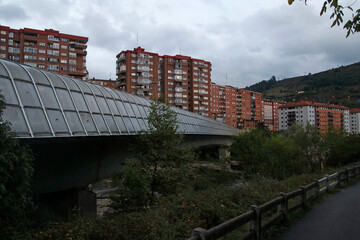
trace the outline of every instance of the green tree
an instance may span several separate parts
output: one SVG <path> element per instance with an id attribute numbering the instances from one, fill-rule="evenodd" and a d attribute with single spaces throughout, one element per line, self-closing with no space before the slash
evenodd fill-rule
<path id="1" fill-rule="evenodd" d="M 148 130 L 140 133 L 133 147 L 135 152 L 135 160 L 128 162 L 123 175 L 123 184 L 125 188 L 125 195 L 114 201 L 118 203 L 129 197 L 135 199 L 141 198 L 143 200 L 133 200 L 139 204 L 135 207 L 139 208 L 149 203 L 151 204 L 155 199 L 155 193 L 164 194 L 175 192 L 177 185 L 177 179 L 182 177 L 185 172 L 181 167 L 184 163 L 194 160 L 194 155 L 190 150 L 182 146 L 183 139 L 183 135 L 179 133 L 177 123 L 177 116 L 170 106 L 157 101 L 151 103 L 148 119 Z"/>
<path id="2" fill-rule="evenodd" d="M 320 13 L 321 17 L 324 13 L 326 13 L 329 8 L 332 12 L 330 19 L 334 19 L 332 24 L 331 27 L 343 25 L 343 28 L 347 30 L 347 34 L 346 37 L 348 37 L 351 33 L 360 32 L 360 9 L 357 9 L 355 12 L 351 6 L 352 5 L 346 6 L 342 6 L 339 2 L 338 0 L 325 0 L 324 3 Z M 347 11 L 353 12 L 351 19 L 344 23 L 344 10 L 349 10 Z M 294 4 L 292 3 L 296 0 L 288 0 L 289 5 Z M 304 0 L 305 4 L 307 4 L 308 0 Z"/>
<path id="3" fill-rule="evenodd" d="M 13 133 L 10 132 L 9 124 L 3 121 L 2 117 L 4 106 L 4 101 L 2 96 L 0 94 L 0 235 L 2 239 L 17 239 L 17 233 L 23 231 L 28 221 L 28 214 L 32 211 L 33 207 L 31 197 L 30 186 L 33 173 L 33 157 L 31 151 L 28 147 L 21 146 Z"/>

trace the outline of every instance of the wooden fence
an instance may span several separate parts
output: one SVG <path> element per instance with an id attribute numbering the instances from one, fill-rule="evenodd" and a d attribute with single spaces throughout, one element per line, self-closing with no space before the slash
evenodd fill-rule
<path id="1" fill-rule="evenodd" d="M 336 186 L 339 186 L 343 183 L 348 183 L 350 179 L 353 179 L 360 175 L 360 165 L 330 175 L 326 175 L 320 179 L 289 193 L 281 193 L 280 196 L 260 206 L 253 205 L 248 212 L 245 213 L 219 225 L 207 230 L 200 228 L 193 229 L 192 236 L 187 240 L 215 240 L 247 224 L 248 224 L 248 229 L 247 233 L 237 239 L 249 240 L 248 239 L 260 240 L 262 233 L 280 221 L 288 219 L 290 213 L 300 208 L 305 209 L 307 205 L 321 194 L 328 191 Z"/>

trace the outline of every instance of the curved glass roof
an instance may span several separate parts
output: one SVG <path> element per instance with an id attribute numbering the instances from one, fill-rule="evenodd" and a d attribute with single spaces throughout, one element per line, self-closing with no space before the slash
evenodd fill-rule
<path id="1" fill-rule="evenodd" d="M 2 119 L 11 123 L 11 130 L 16 133 L 19 138 L 33 138 L 79 136 L 120 135 L 136 135 L 139 131 L 147 129 L 147 117 L 149 112 L 150 100 L 126 93 L 108 88 L 39 69 L 30 66 L 9 61 L 4 59 L 0 59 L 0 94 L 4 95 L 6 102 L 6 108 Z M 231 136 L 240 133 L 235 128 L 178 108 L 172 107 L 177 114 L 179 131 L 185 134 L 197 134 Z"/>

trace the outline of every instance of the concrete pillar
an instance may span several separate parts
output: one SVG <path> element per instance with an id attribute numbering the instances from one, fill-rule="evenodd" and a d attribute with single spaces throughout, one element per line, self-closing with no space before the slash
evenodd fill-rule
<path id="1" fill-rule="evenodd" d="M 88 189 L 69 189 L 71 190 L 61 191 L 53 193 L 40 195 L 35 197 L 35 203 L 37 208 L 34 215 L 34 220 L 40 222 L 52 220 L 57 220 L 68 219 L 74 216 L 79 216 L 87 218 L 92 218 L 96 217 L 96 194 Z"/>
<path id="2" fill-rule="evenodd" d="M 227 147 L 220 147 L 219 150 L 219 160 L 224 160 L 226 158 L 230 157 L 230 148 L 226 146 Z"/>

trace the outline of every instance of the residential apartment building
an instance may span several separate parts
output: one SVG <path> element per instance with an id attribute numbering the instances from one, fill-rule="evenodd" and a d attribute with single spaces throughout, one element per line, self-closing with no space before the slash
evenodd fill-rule
<path id="1" fill-rule="evenodd" d="M 328 131 L 330 127 L 337 129 L 341 129 L 346 132 L 350 132 L 350 116 L 349 109 L 341 105 L 336 105 L 323 103 L 319 103 L 312 101 L 301 101 L 299 102 L 295 102 L 287 103 L 279 107 L 279 130 L 286 130 L 295 123 L 298 123 L 304 126 L 307 124 L 309 124 L 316 127 L 320 133 L 324 133 Z"/>
<path id="2" fill-rule="evenodd" d="M 268 127 L 270 131 L 278 131 L 279 129 L 279 106 L 283 105 L 281 104 L 283 103 L 279 102 L 268 100 L 262 100 L 262 115 L 264 126 Z"/>
<path id="3" fill-rule="evenodd" d="M 107 87 L 111 88 L 116 89 L 117 85 L 115 80 L 111 80 L 99 79 L 91 78 L 90 80 L 90 77 L 87 81 L 92 83 L 106 87 Z"/>
<path id="4" fill-rule="evenodd" d="M 6 26 L 0 26 L 0 58 L 5 58 L 14 61 L 26 64 L 43 69 L 85 80 L 88 76 L 88 72 L 86 68 L 86 60 L 87 50 L 86 52 L 88 38 L 84 37 L 60 33 L 60 32 L 52 29 L 38 30 L 26 28 L 22 29 L 12 29 Z"/>
<path id="5" fill-rule="evenodd" d="M 236 96 L 237 92 L 235 87 L 218 85 L 215 83 L 211 83 L 211 108 L 210 106 L 211 112 L 211 118 L 237 128 L 236 102 Z"/>
<path id="6" fill-rule="evenodd" d="M 167 55 L 161 56 L 156 53 L 148 52 L 143 48 L 139 47 L 132 50 L 122 51 L 117 56 L 117 80 L 118 88 L 127 92 L 131 93 L 151 99 L 157 99 L 161 96 L 170 104 L 186 110 L 194 112 L 204 116 L 210 117 L 210 95 L 211 63 L 207 61 L 192 58 L 188 56 L 177 55 L 173 56 Z"/>
<path id="7" fill-rule="evenodd" d="M 245 90 L 247 89 L 237 89 L 237 97 L 236 101 L 237 111 L 237 124 L 238 128 L 247 129 L 252 129 L 257 127 L 259 123 L 263 122 L 262 106 L 261 97 L 261 93 Z"/>
<path id="8" fill-rule="evenodd" d="M 358 134 L 360 134 L 360 108 L 355 108 L 350 110 L 350 129 L 351 133 Z"/>

